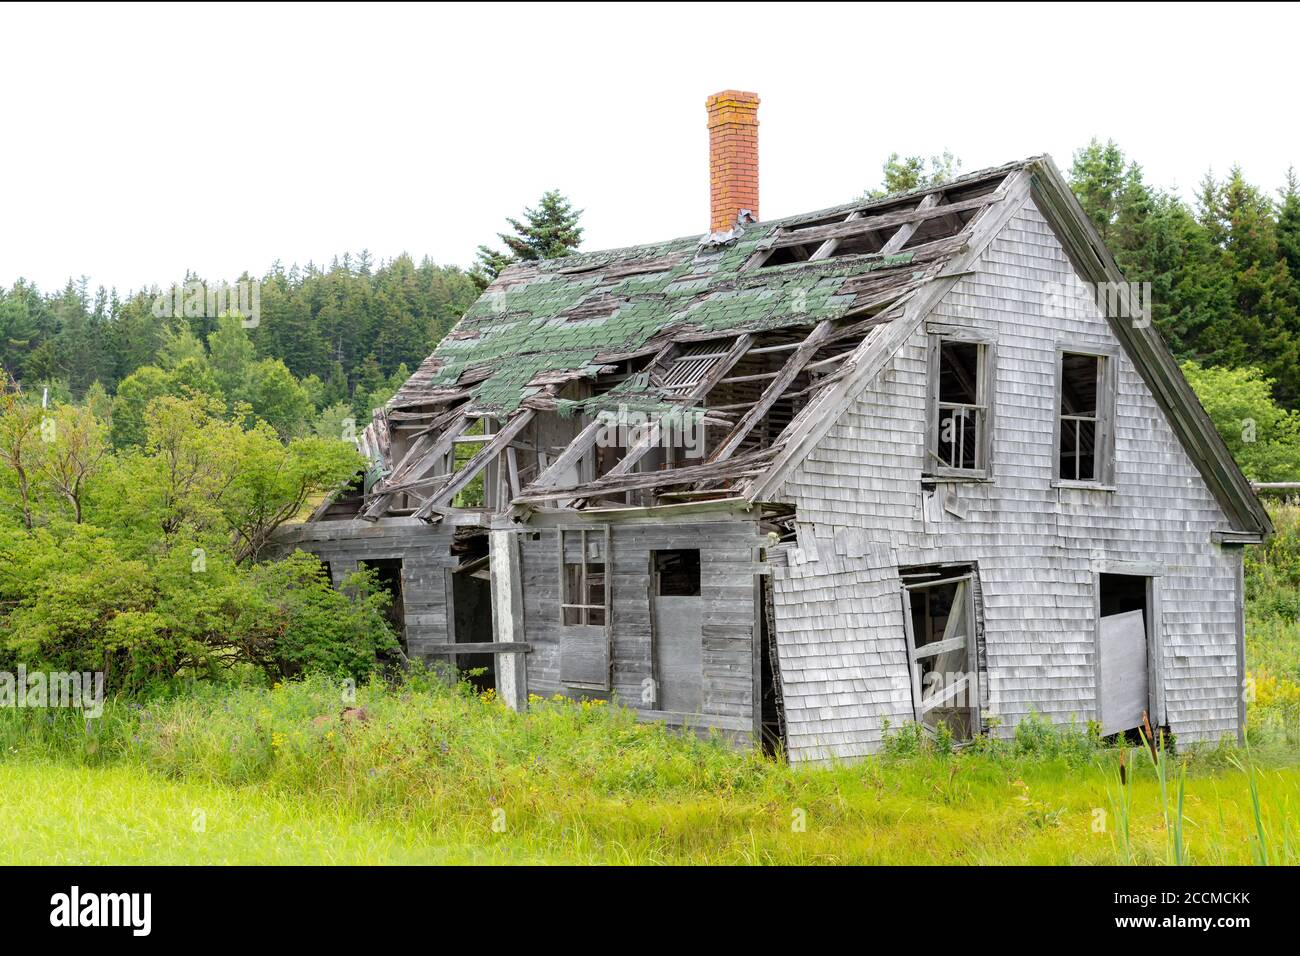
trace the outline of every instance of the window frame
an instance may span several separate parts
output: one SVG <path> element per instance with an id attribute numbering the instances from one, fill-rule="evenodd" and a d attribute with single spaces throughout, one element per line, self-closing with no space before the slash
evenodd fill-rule
<path id="1" fill-rule="evenodd" d="M 1107 346 L 1092 346 L 1058 342 L 1054 354 L 1054 386 L 1052 400 L 1052 486 L 1101 490 L 1115 490 L 1115 421 L 1118 349 Z M 1061 443 L 1063 439 L 1062 419 L 1069 417 L 1086 420 L 1087 416 L 1065 416 L 1061 409 L 1064 385 L 1064 359 L 1065 355 L 1077 355 L 1095 358 L 1098 362 L 1096 393 L 1094 456 L 1093 479 L 1068 478 L 1061 474 Z"/>
<path id="2" fill-rule="evenodd" d="M 652 595 L 656 597 L 702 597 L 703 575 L 703 548 L 656 548 L 650 550 L 652 586 Z M 686 593 L 670 593 L 664 591 L 664 576 L 660 568 L 660 555 L 683 554 L 692 553 L 696 555 L 693 566 L 693 580 L 694 590 Z"/>
<path id="3" fill-rule="evenodd" d="M 566 627 L 608 627 L 611 608 L 611 571 L 609 565 L 611 531 L 608 525 L 595 527 L 557 527 L 559 575 L 559 623 Z M 603 604 L 568 602 L 570 587 L 567 570 L 569 566 L 565 556 L 565 534 L 580 535 L 581 564 L 575 565 L 582 569 L 580 573 L 579 596 L 586 598 L 588 594 L 588 567 L 598 563 L 603 567 Z M 599 562 L 591 560 L 588 544 L 590 534 L 602 535 L 603 540 L 601 558 Z M 565 611 L 579 610 L 580 623 L 570 624 L 565 619 Z M 591 611 L 603 611 L 603 622 L 593 624 L 589 619 Z"/>
<path id="4" fill-rule="evenodd" d="M 610 692 L 613 660 L 612 593 L 612 530 L 609 524 L 594 525 L 562 525 L 556 528 L 558 578 L 559 666 L 560 683 L 566 687 L 589 691 Z M 601 562 L 604 568 L 603 604 L 569 603 L 567 566 L 565 558 L 565 534 L 579 534 L 582 557 L 581 589 L 587 594 L 587 565 L 591 563 L 588 545 L 589 535 L 599 535 L 602 541 Z M 583 676 L 572 676 L 567 657 L 574 652 L 580 657 L 584 651 L 597 653 L 595 669 L 585 672 L 578 666 Z M 580 620 L 587 621 L 591 610 L 603 609 L 603 624 L 567 624 L 565 618 L 566 610 L 580 609 Z"/>
<path id="5" fill-rule="evenodd" d="M 993 473 L 993 440 L 996 411 L 996 341 L 993 335 L 961 327 L 930 323 L 927 327 L 927 379 L 926 440 L 922 470 L 923 477 L 937 479 L 991 480 Z M 977 402 L 972 406 L 984 412 L 976 431 L 977 465 L 971 468 L 956 468 L 942 463 L 939 458 L 940 366 L 943 343 L 971 344 L 980 349 L 977 361 Z"/>

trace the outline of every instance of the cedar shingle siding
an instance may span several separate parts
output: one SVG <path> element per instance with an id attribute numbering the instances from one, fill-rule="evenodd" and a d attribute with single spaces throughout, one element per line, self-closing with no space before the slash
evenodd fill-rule
<path id="1" fill-rule="evenodd" d="M 1061 283 L 1077 294 L 1080 282 L 1047 223 L 1030 200 L 992 243 L 972 276 L 963 278 L 935 309 L 933 320 L 993 332 L 999 348 L 992 483 L 954 485 L 967 515 L 963 520 L 927 502 L 921 483 L 926 387 L 926 333 L 918 330 L 779 490 L 816 535 L 819 553 L 834 552 L 835 537 L 845 528 L 863 529 L 873 545 L 857 560 L 837 556 L 824 571 L 814 564 L 786 567 L 776 560 L 778 629 L 792 636 L 781 648 L 792 756 L 855 755 L 877 743 L 884 718 L 898 723 L 911 717 L 910 695 L 887 705 L 890 680 L 905 689 L 906 667 L 896 569 L 901 566 L 950 562 L 977 562 L 983 591 L 989 695 L 1006 735 L 1031 710 L 1055 720 L 1085 722 L 1095 716 L 1093 561 L 1163 562 L 1159 578 L 1164 694 L 1170 728 L 1183 739 L 1210 739 L 1237 732 L 1236 589 L 1241 553 L 1211 543 L 1210 532 L 1229 523 L 1127 356 L 1119 357 L 1115 492 L 1051 487 L 1056 345 L 1107 347 L 1115 341 L 1101 313 L 1078 295 L 1064 296 L 1065 312 L 1049 312 L 1043 286 Z M 849 639 L 837 621 L 838 593 L 863 609 Z M 866 707 L 827 707 L 859 684 Z"/>

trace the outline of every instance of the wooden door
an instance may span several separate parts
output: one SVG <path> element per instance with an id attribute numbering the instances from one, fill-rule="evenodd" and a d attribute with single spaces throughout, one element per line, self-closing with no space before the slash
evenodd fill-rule
<path id="1" fill-rule="evenodd" d="M 651 596 L 654 622 L 656 668 L 658 684 L 656 709 L 676 713 L 701 714 L 703 703 L 702 598 L 698 596 L 668 596 L 656 594 Z"/>
<path id="2" fill-rule="evenodd" d="M 1100 706 L 1102 733 L 1108 735 L 1141 727 L 1143 714 L 1149 709 L 1149 690 L 1147 663 L 1147 637 L 1144 611 L 1134 610 L 1104 617 L 1100 621 Z"/>

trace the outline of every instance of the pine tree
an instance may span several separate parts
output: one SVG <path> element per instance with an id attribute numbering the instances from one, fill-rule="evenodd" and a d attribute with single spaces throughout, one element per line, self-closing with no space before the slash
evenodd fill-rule
<path id="1" fill-rule="evenodd" d="M 1072 188 L 1085 212 L 1096 226 L 1103 239 L 1107 239 L 1117 217 L 1120 199 L 1126 183 L 1124 154 L 1112 139 L 1103 144 L 1094 136 L 1088 145 L 1074 153 L 1070 174 Z"/>
<path id="2" fill-rule="evenodd" d="M 507 246 L 507 251 L 499 252 L 486 246 L 478 247 L 478 260 L 471 274 L 480 287 L 485 287 L 506 267 L 514 262 L 558 258 L 574 253 L 580 246 L 583 229 L 578 225 L 582 210 L 573 209 L 571 202 L 556 189 L 544 193 L 537 207 L 524 210 L 525 222 L 512 218 L 506 219 L 514 233 L 499 233 L 498 238 Z"/>
<path id="3" fill-rule="evenodd" d="M 951 151 L 945 150 L 941 155 L 929 157 L 927 166 L 927 158 L 918 155 L 902 157 L 896 152 L 891 153 L 882 167 L 882 188 L 865 191 L 868 197 L 877 198 L 951 180 L 960 173 L 961 162 Z"/>
<path id="4" fill-rule="evenodd" d="M 1292 280 L 1300 286 L 1300 184 L 1297 180 L 1294 166 L 1287 171 L 1286 185 L 1280 191 L 1280 200 L 1278 204 L 1277 227 L 1277 239 L 1280 253 L 1287 264 Z"/>

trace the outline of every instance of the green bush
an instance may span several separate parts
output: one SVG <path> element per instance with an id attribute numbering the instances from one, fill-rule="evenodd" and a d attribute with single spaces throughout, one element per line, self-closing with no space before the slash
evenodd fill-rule
<path id="1" fill-rule="evenodd" d="M 331 587 L 316 557 L 299 552 L 280 562 L 241 567 L 219 552 L 199 557 L 183 545 L 150 561 L 123 558 L 106 532 L 84 525 L 62 525 L 0 536 L 0 605 L 8 609 L 0 619 L 0 661 L 63 671 L 103 671 L 110 689 L 138 692 L 157 683 L 197 677 L 229 678 L 255 669 L 271 680 L 289 678 L 310 670 L 365 679 L 398 645 L 383 609 L 389 597 L 362 572 L 341 591 Z"/>

